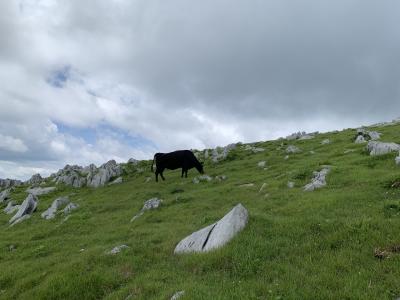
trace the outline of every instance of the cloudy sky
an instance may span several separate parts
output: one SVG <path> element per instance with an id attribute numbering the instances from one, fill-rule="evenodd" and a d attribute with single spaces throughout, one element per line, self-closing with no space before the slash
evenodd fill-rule
<path id="1" fill-rule="evenodd" d="M 206 0 L 198 1 L 176 0 L 101 0 L 95 1 L 61 0 L 6 0 L 0 2 L 0 178 L 8 177 L 25 179 L 37 172 L 47 175 L 68 163 L 84 165 L 91 163 L 100 164 L 110 159 L 120 162 L 132 157 L 139 159 L 150 158 L 157 151 L 164 152 L 180 149 L 213 147 L 239 141 L 245 142 L 272 139 L 300 130 L 311 131 L 325 131 L 391 120 L 400 116 L 400 1 L 336 0 L 293 1 L 281 0 Z"/>

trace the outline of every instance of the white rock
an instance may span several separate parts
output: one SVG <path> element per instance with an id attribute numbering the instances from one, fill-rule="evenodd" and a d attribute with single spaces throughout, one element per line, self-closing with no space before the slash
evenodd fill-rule
<path id="1" fill-rule="evenodd" d="M 219 221 L 193 233 L 179 242 L 174 251 L 175 254 L 195 252 L 206 252 L 220 247 L 224 245 L 228 242 L 239 232 L 246 226 L 248 219 L 248 211 L 240 203 L 227 214 Z"/>
<path id="2" fill-rule="evenodd" d="M 36 196 L 32 194 L 29 194 L 28 196 L 23 202 L 20 206 L 17 212 L 9 221 L 10 224 L 12 224 L 20 219 L 26 215 L 29 215 L 33 213 L 36 209 L 37 205 L 37 201 L 38 201 Z"/>
<path id="3" fill-rule="evenodd" d="M 49 208 L 41 214 L 41 217 L 45 219 L 53 219 L 58 209 L 65 205 L 69 203 L 69 198 L 67 197 L 62 197 L 55 199 Z"/>
<path id="4" fill-rule="evenodd" d="M 306 134 L 308 135 L 304 135 L 299 138 L 299 140 L 307 140 L 315 138 L 313 137 L 315 136 L 311 135 Z"/>
<path id="5" fill-rule="evenodd" d="M 117 164 L 115 160 L 111 160 L 101 166 L 96 170 L 91 170 L 87 176 L 87 185 L 90 187 L 98 187 L 103 186 L 109 182 L 112 177 L 120 176 L 122 174 L 122 170 L 121 166 Z"/>
<path id="6" fill-rule="evenodd" d="M 0 177 L 0 188 L 11 188 L 9 187 L 19 186 L 23 184 L 22 181 L 13 179 L 1 179 Z"/>
<path id="7" fill-rule="evenodd" d="M 295 183 L 290 181 L 287 183 L 287 187 L 291 189 L 292 188 L 294 188 L 295 184 Z"/>
<path id="8" fill-rule="evenodd" d="M 123 178 L 121 177 L 116 178 L 114 181 L 113 181 L 108 184 L 109 185 L 119 184 L 123 182 Z"/>
<path id="9" fill-rule="evenodd" d="M 63 209 L 64 214 L 67 214 L 72 213 L 70 212 L 76 209 L 80 207 L 79 206 L 78 204 L 75 204 L 71 202 L 71 203 L 68 204 L 64 209 L 64 211 Z"/>
<path id="10" fill-rule="evenodd" d="M 328 167 L 324 167 L 321 171 L 317 172 L 313 172 L 314 176 L 311 182 L 304 187 L 304 191 L 312 191 L 316 189 L 320 188 L 326 185 L 326 175 L 330 172 L 330 168 Z"/>
<path id="11" fill-rule="evenodd" d="M 298 153 L 302 151 L 298 148 L 299 147 L 293 145 L 289 145 L 286 150 L 286 153 Z"/>
<path id="12" fill-rule="evenodd" d="M 21 217 L 17 219 L 11 224 L 10 223 L 10 227 L 11 227 L 26 220 L 30 218 L 32 216 L 29 214 L 25 214 L 27 215 L 24 215 Z"/>
<path id="13" fill-rule="evenodd" d="M 257 166 L 261 168 L 264 168 L 266 166 L 266 162 L 265 161 L 262 161 L 258 162 Z"/>
<path id="14" fill-rule="evenodd" d="M 137 165 L 140 161 L 133 158 L 130 158 L 128 161 L 128 163 L 135 165 Z"/>
<path id="15" fill-rule="evenodd" d="M 126 245 L 119 245 L 121 246 L 117 246 L 115 247 L 111 250 L 106 253 L 109 254 L 114 255 L 119 253 L 124 249 L 126 249 L 130 247 Z"/>
<path id="16" fill-rule="evenodd" d="M 240 187 L 253 187 L 254 185 L 254 183 L 248 183 L 244 184 L 238 186 Z"/>
<path id="17" fill-rule="evenodd" d="M 395 151 L 399 151 L 400 149 L 400 145 L 399 145 L 395 143 L 386 143 L 374 141 L 370 141 L 367 145 L 367 149 L 370 153 L 371 156 L 381 155 L 389 153 Z"/>
<path id="18" fill-rule="evenodd" d="M 211 177 L 208 175 L 202 175 L 198 176 L 193 179 L 193 183 L 198 184 L 196 183 L 204 182 L 208 182 L 212 181 L 212 177 Z"/>
<path id="19" fill-rule="evenodd" d="M 380 139 L 380 136 L 381 134 L 375 131 L 369 131 L 368 134 L 369 135 L 371 140 L 376 140 Z"/>
<path id="20" fill-rule="evenodd" d="M 220 181 L 224 181 L 228 178 L 227 177 L 226 175 L 217 175 L 215 178 L 215 180 L 219 181 L 222 182 Z"/>
<path id="21" fill-rule="evenodd" d="M 12 189 L 7 189 L 1 192 L 0 193 L 0 204 L 4 202 L 9 199 L 10 194 L 11 190 Z"/>
<path id="22" fill-rule="evenodd" d="M 47 194 L 55 190 L 57 188 L 53 187 L 48 187 L 44 188 L 40 187 L 35 187 L 37 188 L 30 188 L 26 190 L 26 192 L 35 196 L 37 196 Z"/>
<path id="23" fill-rule="evenodd" d="M 217 163 L 219 161 L 226 159 L 230 151 L 236 148 L 236 144 L 232 143 L 224 147 L 218 147 L 212 150 L 211 157 L 212 161 L 215 163 Z"/>
<path id="24" fill-rule="evenodd" d="M 356 145 L 357 144 L 365 143 L 366 141 L 363 135 L 358 135 L 355 141 Z"/>
<path id="25" fill-rule="evenodd" d="M 43 180 L 43 179 L 40 174 L 34 174 L 29 180 L 25 182 L 26 184 L 33 185 L 39 185 Z"/>
<path id="26" fill-rule="evenodd" d="M 11 214 L 15 212 L 19 209 L 20 205 L 15 205 L 15 202 L 11 200 L 11 201 L 8 202 L 6 207 L 3 211 L 7 214 Z"/>
<path id="27" fill-rule="evenodd" d="M 170 299 L 171 300 L 177 300 L 183 296 L 185 292 L 186 291 L 179 291 L 175 293 Z"/>
<path id="28" fill-rule="evenodd" d="M 160 207 L 163 201 L 162 199 L 156 198 L 152 198 L 146 201 L 145 201 L 144 205 L 140 212 L 132 218 L 130 222 L 134 221 L 136 219 L 142 215 L 143 215 L 145 211 L 150 210 L 156 209 Z"/>
<path id="29" fill-rule="evenodd" d="M 400 165 L 400 154 L 399 152 L 399 156 L 396 157 L 395 160 L 396 165 Z"/>
<path id="30" fill-rule="evenodd" d="M 325 139 L 320 143 L 323 145 L 330 144 L 331 143 L 330 139 Z"/>
<path id="31" fill-rule="evenodd" d="M 289 155 L 287 155 L 283 158 L 286 160 L 290 159 L 289 158 Z"/>

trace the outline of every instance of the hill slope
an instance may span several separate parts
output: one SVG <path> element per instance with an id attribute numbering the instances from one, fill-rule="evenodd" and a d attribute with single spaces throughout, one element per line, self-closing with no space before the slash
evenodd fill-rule
<path id="1" fill-rule="evenodd" d="M 123 183 L 101 188 L 74 188 L 58 185 L 56 191 L 39 197 L 38 209 L 30 219 L 8 228 L 9 215 L 0 212 L 0 299 L 169 299 L 176 291 L 185 290 L 182 299 L 391 299 L 400 296 L 400 257 L 391 246 L 400 244 L 400 189 L 391 186 L 400 179 L 400 168 L 394 163 L 395 153 L 372 157 L 366 152 L 365 145 L 352 142 L 357 131 L 350 129 L 343 131 L 316 135 L 315 139 L 290 141 L 282 140 L 255 143 L 255 147 L 262 147 L 266 151 L 254 153 L 240 146 L 229 152 L 227 159 L 218 163 L 207 160 L 205 164 L 206 173 L 211 176 L 226 175 L 227 180 L 195 183 L 191 179 L 199 174 L 192 168 L 187 179 L 180 179 L 180 171 L 165 171 L 165 182 L 146 181 L 146 177 L 155 176 L 150 171 L 150 161 L 139 162 L 145 172 L 140 172 L 126 164 Z M 240 201 L 249 210 L 249 222 L 246 228 L 224 247 L 206 254 L 173 255 L 177 243 L 189 234 L 218 220 Z M 59 196 L 66 196 L 81 206 L 66 219 L 60 213 L 54 220 L 44 220 L 39 216 Z M 331 166 L 326 187 L 306 193 L 303 188 L 311 179 L 314 171 L 320 170 L 325 165 Z M 382 134 L 381 140 L 400 143 L 400 124 L 374 128 Z M 134 221 L 129 221 L 143 207 L 143 202 L 155 196 L 164 200 L 160 209 L 148 211 Z M 14 189 L 12 198 L 21 202 L 26 197 L 25 186 Z M 121 243 L 130 246 L 115 255 L 105 253 Z M 285 149 L 289 144 L 301 148 L 301 153 L 287 155 Z M 373 254 L 376 248 L 385 253 L 379 259 Z M 266 169 L 256 165 L 261 161 L 266 161 Z M 291 189 L 287 187 L 288 180 L 294 182 L 295 187 Z M 326 138 L 330 138 L 331 144 L 320 144 Z M 251 182 L 254 186 L 240 186 Z M 264 182 L 265 188 L 259 192 Z"/>

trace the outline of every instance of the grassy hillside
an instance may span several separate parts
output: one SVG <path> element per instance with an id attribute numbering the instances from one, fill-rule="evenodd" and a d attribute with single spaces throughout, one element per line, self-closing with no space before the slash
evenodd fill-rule
<path id="1" fill-rule="evenodd" d="M 79 189 L 59 186 L 57 191 L 39 198 L 38 209 L 29 220 L 10 228 L 7 223 L 11 216 L 0 212 L 0 299 L 169 299 L 176 291 L 185 290 L 185 295 L 180 299 L 393 299 L 400 296 L 400 255 L 393 253 L 388 257 L 380 259 L 374 256 L 374 248 L 384 249 L 400 243 L 400 189 L 391 187 L 392 183 L 400 179 L 400 168 L 393 163 L 396 153 L 372 158 L 365 150 L 365 144 L 359 145 L 353 143 L 355 129 L 340 132 L 321 134 L 312 140 L 294 141 L 279 140 L 256 143 L 255 146 L 265 148 L 264 152 L 254 154 L 240 146 L 230 152 L 226 160 L 216 164 L 206 160 L 205 171 L 209 176 L 224 175 L 228 177 L 225 181 L 194 184 L 191 179 L 198 175 L 196 170 L 189 171 L 189 178 L 181 179 L 179 170 L 165 172 L 166 182 L 145 181 L 146 177 L 154 176 L 150 171 L 150 162 L 140 162 L 146 171 L 139 173 L 127 165 L 123 184 L 94 189 L 86 188 Z M 225 247 L 206 254 L 174 255 L 173 250 L 178 242 L 191 233 L 219 219 L 239 202 L 247 208 L 250 216 L 248 226 Z M 44 220 L 40 216 L 57 196 L 70 195 L 71 200 L 81 206 L 65 222 L 62 214 L 52 220 Z M 333 166 L 327 177 L 327 187 L 311 192 L 304 192 L 302 187 L 310 181 L 313 171 L 320 170 L 322 165 Z M 144 201 L 157 196 L 165 201 L 160 209 L 146 212 L 131 224 L 130 219 L 141 209 Z M 400 143 L 400 125 L 374 128 L 383 134 L 381 140 Z M 293 144 L 301 148 L 302 152 L 284 160 L 287 144 Z M 116 255 L 108 255 L 104 252 L 125 243 L 129 248 Z M 21 202 L 26 196 L 22 187 L 13 192 L 13 198 Z M 267 169 L 259 168 L 256 163 L 266 160 Z M 321 145 L 321 141 L 328 137 L 332 144 Z M 287 187 L 288 180 L 296 183 L 292 190 Z M 254 183 L 253 187 L 239 187 L 246 183 Z M 264 182 L 267 186 L 260 194 L 259 189 Z M 10 252 L 10 245 L 16 248 Z"/>

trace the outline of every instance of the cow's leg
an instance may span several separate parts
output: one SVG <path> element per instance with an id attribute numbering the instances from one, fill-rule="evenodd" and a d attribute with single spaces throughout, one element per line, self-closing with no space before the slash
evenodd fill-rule
<path id="1" fill-rule="evenodd" d="M 185 174 L 185 178 L 187 178 L 188 169 L 186 169 Z"/>
<path id="2" fill-rule="evenodd" d="M 155 176 L 156 182 L 158 182 L 158 174 L 159 174 L 157 170 L 156 169 Z"/>
<path id="3" fill-rule="evenodd" d="M 159 173 L 163 181 L 164 180 L 166 179 L 164 177 L 163 174 L 164 169 L 161 169 Z"/>
<path id="4" fill-rule="evenodd" d="M 184 169 L 183 167 L 182 170 L 181 178 L 183 178 L 185 170 Z"/>

